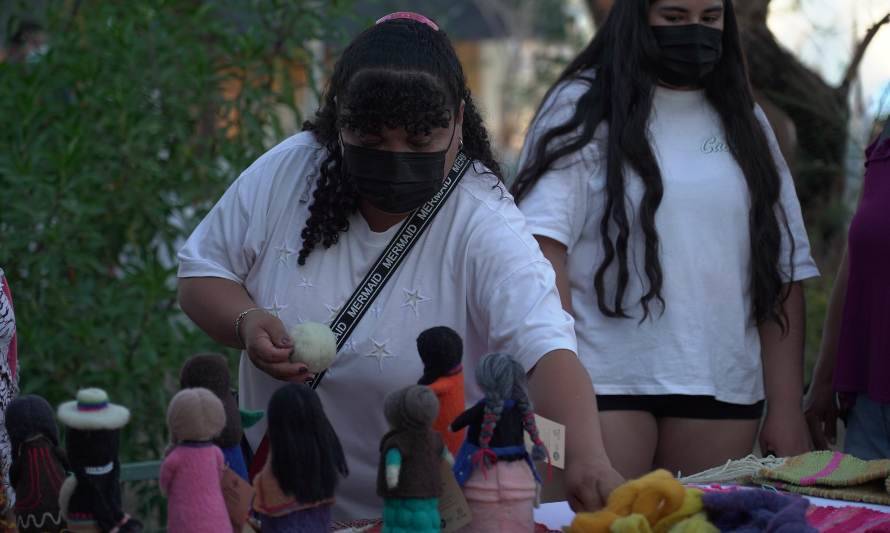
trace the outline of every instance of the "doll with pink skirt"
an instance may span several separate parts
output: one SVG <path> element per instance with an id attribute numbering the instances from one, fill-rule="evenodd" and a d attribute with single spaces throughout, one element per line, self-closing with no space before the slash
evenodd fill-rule
<path id="1" fill-rule="evenodd" d="M 168 407 L 167 418 L 172 444 L 162 463 L 159 480 L 161 489 L 168 499 L 168 513 L 167 532 L 172 533 L 218 533 L 232 530 L 221 486 L 221 479 L 225 464 L 222 451 L 212 442 L 223 430 L 226 423 L 226 414 L 222 403 L 214 393 L 207 389 L 195 387 L 183 389 L 173 397 Z"/>
<path id="2" fill-rule="evenodd" d="M 532 461 L 547 459 L 547 453 L 536 427 L 533 409 L 528 395 L 526 373 L 521 364 L 507 354 L 495 353 L 484 357 L 476 369 L 476 380 L 484 396 L 482 400 L 462 413 L 451 425 L 452 432 L 467 427 L 467 436 L 455 460 L 454 469 L 455 476 L 463 491 L 472 514 L 472 522 L 462 530 L 469 533 L 516 532 L 533 532 L 535 527 L 533 512 L 536 502 L 538 485 L 541 481 Z M 525 449 L 524 432 L 528 432 L 534 445 L 531 455 Z"/>

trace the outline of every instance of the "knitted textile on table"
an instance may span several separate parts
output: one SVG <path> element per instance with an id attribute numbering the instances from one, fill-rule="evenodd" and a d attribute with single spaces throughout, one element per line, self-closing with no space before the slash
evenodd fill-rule
<path id="1" fill-rule="evenodd" d="M 768 532 L 785 533 L 814 533 L 818 531 L 808 524 L 805 515 L 810 502 L 802 497 L 787 495 L 765 490 L 742 490 L 722 493 L 707 493 L 701 499 L 710 520 L 723 532 L 746 533 Z"/>
<path id="2" fill-rule="evenodd" d="M 788 459 L 783 465 L 775 468 L 765 468 L 753 479 L 753 483 L 791 492 L 831 499 L 890 505 L 890 459 L 865 461 L 837 452 L 819 451 L 812 452 Z"/>

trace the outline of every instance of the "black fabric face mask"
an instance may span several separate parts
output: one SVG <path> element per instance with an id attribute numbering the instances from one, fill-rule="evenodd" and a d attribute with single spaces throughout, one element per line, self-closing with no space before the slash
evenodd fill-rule
<path id="1" fill-rule="evenodd" d="M 661 80 L 673 86 L 682 87 L 699 85 L 704 78 L 713 71 L 721 57 L 723 31 L 699 24 L 677 26 L 652 26 L 652 30 L 661 52 L 658 75 Z"/>
<path id="2" fill-rule="evenodd" d="M 446 155 L 453 141 L 454 131 L 452 137 L 446 150 L 435 152 L 394 152 L 367 148 L 342 142 L 344 171 L 353 179 L 360 194 L 376 208 L 388 213 L 408 213 L 421 206 L 441 188 L 443 183 Z"/>

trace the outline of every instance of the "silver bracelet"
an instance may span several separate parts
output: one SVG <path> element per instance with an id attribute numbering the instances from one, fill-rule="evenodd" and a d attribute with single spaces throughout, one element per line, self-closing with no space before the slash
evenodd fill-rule
<path id="1" fill-rule="evenodd" d="M 235 335 L 240 347 L 243 349 L 247 347 L 241 336 L 240 331 L 240 326 L 242 321 L 245 316 L 252 312 L 257 311 L 262 311 L 263 309 L 258 307 L 254 307 L 246 310 L 240 313 L 234 322 Z"/>

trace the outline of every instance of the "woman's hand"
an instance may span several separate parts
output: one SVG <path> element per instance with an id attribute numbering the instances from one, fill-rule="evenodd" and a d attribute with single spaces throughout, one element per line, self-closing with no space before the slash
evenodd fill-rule
<path id="1" fill-rule="evenodd" d="M 606 459 L 598 461 L 574 463 L 568 463 L 566 473 L 566 493 L 571 509 L 576 512 L 588 512 L 595 511 L 605 506 L 612 491 L 624 482 L 623 478 L 611 465 Z"/>
<path id="2" fill-rule="evenodd" d="M 840 413 L 832 385 L 829 381 L 827 385 L 812 384 L 804 400 L 804 413 L 815 448 L 822 450 L 826 450 L 836 443 L 837 423 Z"/>
<path id="3" fill-rule="evenodd" d="M 807 425 L 801 409 L 795 406 L 789 407 L 778 407 L 768 406 L 767 414 L 759 437 L 761 452 L 764 456 L 771 453 L 779 457 L 791 457 L 811 451 L 812 445 Z"/>
<path id="4" fill-rule="evenodd" d="M 290 356 L 294 349 L 293 342 L 280 319 L 264 311 L 260 310 L 246 314 L 240 325 L 241 337 L 244 341 L 247 353 L 252 363 L 258 368 L 274 378 L 284 381 L 301 383 L 311 380 L 313 376 L 304 364 L 290 362 Z"/>

